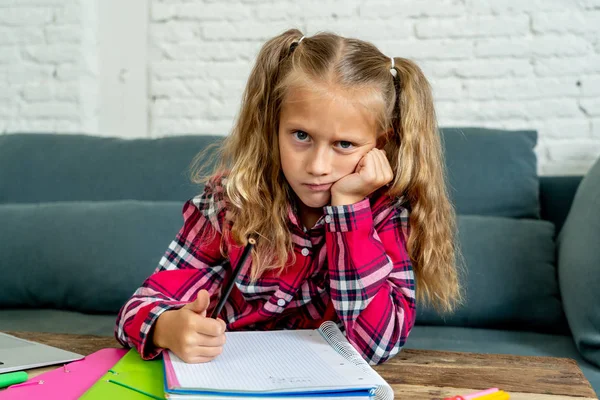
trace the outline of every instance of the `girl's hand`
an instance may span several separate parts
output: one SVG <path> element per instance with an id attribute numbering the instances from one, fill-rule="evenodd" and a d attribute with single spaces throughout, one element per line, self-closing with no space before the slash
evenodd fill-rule
<path id="1" fill-rule="evenodd" d="M 205 313 L 210 302 L 209 293 L 205 290 L 200 290 L 195 301 L 187 304 L 180 309 L 167 311 L 161 314 L 155 324 L 152 340 L 155 346 L 170 350 L 187 363 L 198 363 L 210 361 L 221 354 L 225 340 L 225 333 L 226 323 L 220 319 L 207 318 Z"/>
<path id="2" fill-rule="evenodd" d="M 331 189 L 331 206 L 353 204 L 364 199 L 368 195 L 392 181 L 393 177 L 392 169 L 386 157 L 384 150 L 374 148 L 363 156 L 357 165 L 354 173 L 348 175 L 335 182 Z"/>

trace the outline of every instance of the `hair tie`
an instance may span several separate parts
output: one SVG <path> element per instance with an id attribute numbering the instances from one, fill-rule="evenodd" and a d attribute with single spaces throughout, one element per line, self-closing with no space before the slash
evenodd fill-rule
<path id="1" fill-rule="evenodd" d="M 390 71 L 394 78 L 398 77 L 397 76 L 397 70 L 395 68 L 395 62 L 393 57 L 390 57 L 391 61 L 391 66 Z"/>

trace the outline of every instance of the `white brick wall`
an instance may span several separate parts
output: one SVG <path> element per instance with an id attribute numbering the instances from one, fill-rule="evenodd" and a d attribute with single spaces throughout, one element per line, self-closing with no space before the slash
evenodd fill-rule
<path id="1" fill-rule="evenodd" d="M 89 99 L 81 89 L 87 71 L 82 62 L 88 44 L 85 40 L 83 23 L 85 20 L 79 0 L 0 0 L 0 132 L 46 132 L 50 131 L 67 132 L 82 132 L 87 127 L 94 128 L 93 124 L 88 123 L 90 116 L 86 109 Z"/>
<path id="2" fill-rule="evenodd" d="M 160 136 L 178 134 L 227 134 L 238 111 L 239 99 L 257 51 L 265 40 L 290 27 L 297 27 L 308 35 L 327 30 L 372 41 L 386 54 L 414 59 L 423 69 L 433 85 L 440 126 L 476 126 L 537 129 L 540 135 L 537 150 L 541 174 L 583 174 L 600 154 L 600 0 L 414 0 L 388 1 L 346 0 L 270 1 L 248 0 L 221 2 L 210 0 L 131 0 L 148 3 L 147 99 L 142 99 L 148 111 L 148 128 L 128 129 L 124 136 Z M 28 130 L 97 132 L 104 117 L 98 107 L 98 93 L 93 91 L 95 74 L 79 65 L 82 55 L 95 53 L 93 40 L 81 41 L 82 22 L 82 4 L 91 4 L 102 0 L 0 0 L 0 131 Z"/>

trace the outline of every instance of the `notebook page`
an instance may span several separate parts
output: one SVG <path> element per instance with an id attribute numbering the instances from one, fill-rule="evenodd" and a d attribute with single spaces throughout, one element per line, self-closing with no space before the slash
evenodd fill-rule
<path id="1" fill-rule="evenodd" d="M 348 361 L 327 343 L 317 330 L 286 330 L 276 331 L 226 332 L 227 341 L 224 347 L 223 353 L 209 363 L 193 364 L 186 364 L 170 351 L 174 372 L 180 384 L 180 389 L 198 389 L 210 391 L 273 392 L 292 392 L 312 390 L 329 390 L 349 388 L 372 388 L 381 382 L 369 381 L 368 376 L 360 367 Z"/>

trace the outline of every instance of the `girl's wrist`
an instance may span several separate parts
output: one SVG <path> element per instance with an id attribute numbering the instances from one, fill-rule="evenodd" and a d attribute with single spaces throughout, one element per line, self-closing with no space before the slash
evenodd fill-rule
<path id="1" fill-rule="evenodd" d="M 155 347 L 165 349 L 169 347 L 165 340 L 166 338 L 164 332 L 165 327 L 170 326 L 168 321 L 173 310 L 169 310 L 162 313 L 157 319 L 153 327 L 152 342 Z"/>
<path id="2" fill-rule="evenodd" d="M 357 203 L 363 200 L 365 196 L 354 196 L 334 195 L 332 194 L 331 202 L 331 206 L 349 205 Z"/>

